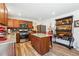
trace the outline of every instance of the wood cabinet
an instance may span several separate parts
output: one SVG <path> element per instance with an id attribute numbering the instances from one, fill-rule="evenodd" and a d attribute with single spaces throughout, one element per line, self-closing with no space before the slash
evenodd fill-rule
<path id="1" fill-rule="evenodd" d="M 14 26 L 13 24 L 14 28 L 19 28 L 20 27 L 20 23 L 19 22 L 21 21 L 14 19 L 14 24 L 13 22 Z"/>
<path id="2" fill-rule="evenodd" d="M 15 19 L 10 19 L 9 17 L 8 22 L 8 27 L 11 28 L 19 28 L 20 26 L 20 21 Z"/>
<path id="3" fill-rule="evenodd" d="M 42 33 L 46 33 L 46 26 L 44 25 L 37 25 L 37 32 Z"/>
<path id="4" fill-rule="evenodd" d="M 26 24 L 28 22 L 24 20 L 19 20 L 20 24 Z"/>
<path id="5" fill-rule="evenodd" d="M 61 37 L 72 37 L 72 24 L 73 20 L 72 16 L 68 16 L 70 17 L 67 17 L 59 19 L 56 20 L 56 36 Z"/>
<path id="6" fill-rule="evenodd" d="M 31 21 L 29 21 L 28 24 L 28 28 L 31 29 L 33 28 L 33 25 Z"/>
<path id="7" fill-rule="evenodd" d="M 33 24 L 32 21 L 30 21 L 20 20 L 20 24 L 26 24 L 28 26 L 25 28 L 32 29 L 33 28 Z"/>
<path id="8" fill-rule="evenodd" d="M 0 24 L 5 25 L 7 25 L 8 21 L 8 11 L 4 3 L 0 3 Z"/>
<path id="9" fill-rule="evenodd" d="M 30 38 L 31 42 L 32 45 L 39 54 L 43 55 L 49 51 L 49 47 L 50 37 L 43 37 L 41 38 L 33 35 L 32 34 Z"/>
<path id="10" fill-rule="evenodd" d="M 19 24 L 21 28 L 22 23 L 23 24 L 26 24 L 27 26 L 27 21 L 23 20 L 20 20 Z M 24 27 L 27 28 L 27 27 L 28 26 Z"/>
<path id="11" fill-rule="evenodd" d="M 4 4 L 0 3 L 0 24 L 4 24 Z"/>
<path id="12" fill-rule="evenodd" d="M 19 20 L 19 23 L 22 24 L 23 24 L 23 20 Z"/>
<path id="13" fill-rule="evenodd" d="M 11 19 L 8 19 L 8 28 L 13 28 L 14 26 L 13 25 L 13 21 L 15 20 Z"/>
<path id="14" fill-rule="evenodd" d="M 64 43 L 66 40 L 67 44 L 60 42 L 59 42 L 55 40 L 55 42 L 67 47 L 70 49 L 73 47 L 73 42 L 74 40 L 72 30 L 73 17 L 74 16 L 71 16 L 63 18 L 59 19 L 56 19 L 56 36 L 54 37 L 60 38 L 62 38 L 58 40 L 64 40 Z"/>
<path id="15" fill-rule="evenodd" d="M 8 27 L 11 28 L 20 28 L 21 24 L 26 24 L 28 26 L 26 28 L 32 29 L 33 27 L 32 22 L 30 21 L 21 20 L 17 19 L 10 19 L 9 17 L 8 22 Z"/>

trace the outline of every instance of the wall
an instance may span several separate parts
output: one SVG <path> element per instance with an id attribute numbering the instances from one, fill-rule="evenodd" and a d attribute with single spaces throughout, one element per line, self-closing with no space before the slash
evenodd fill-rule
<path id="1" fill-rule="evenodd" d="M 50 19 L 46 19 L 41 22 L 43 23 L 41 24 L 46 25 L 46 29 L 47 33 L 49 30 L 48 29 L 51 24 L 51 27 L 52 29 L 55 33 L 54 28 L 55 30 L 55 19 L 51 18 Z"/>
<path id="2" fill-rule="evenodd" d="M 74 44 L 73 44 L 75 49 L 79 51 L 79 27 L 74 27 L 73 34 L 74 40 L 75 38 Z M 73 18 L 75 20 L 73 21 L 78 20 L 79 20 L 79 10 L 78 10 L 74 12 L 73 11 L 74 16 Z"/>

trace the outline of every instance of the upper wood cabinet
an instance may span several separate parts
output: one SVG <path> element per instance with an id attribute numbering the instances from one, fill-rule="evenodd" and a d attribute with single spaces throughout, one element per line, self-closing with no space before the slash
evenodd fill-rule
<path id="1" fill-rule="evenodd" d="M 4 3 L 0 3 L 0 24 L 5 25 L 7 26 L 8 20 L 8 11 Z"/>
<path id="2" fill-rule="evenodd" d="M 29 21 L 28 24 L 28 28 L 31 29 L 33 28 L 33 25 L 31 21 Z"/>
<path id="3" fill-rule="evenodd" d="M 23 20 L 19 20 L 20 22 L 20 24 L 27 24 L 27 21 Z"/>
<path id="4" fill-rule="evenodd" d="M 32 22 L 30 21 L 21 20 L 17 19 L 10 19 L 9 17 L 8 22 L 8 27 L 11 28 L 20 28 L 21 24 L 26 24 L 27 25 L 26 28 L 32 29 L 33 27 Z"/>
<path id="5" fill-rule="evenodd" d="M 29 29 L 32 29 L 33 27 L 32 21 L 30 21 L 20 20 L 20 24 L 26 24 Z"/>
<path id="6" fill-rule="evenodd" d="M 19 24 L 23 24 L 23 20 L 19 20 Z"/>
<path id="7" fill-rule="evenodd" d="M 11 19 L 8 19 L 8 28 L 13 28 L 13 21 L 15 20 Z"/>
<path id="8" fill-rule="evenodd" d="M 72 37 L 72 26 L 73 20 L 73 16 L 69 16 L 69 17 L 62 18 L 60 19 L 56 19 L 56 36 L 59 37 L 63 37 L 61 38 L 66 37 Z"/>
<path id="9" fill-rule="evenodd" d="M 15 19 L 14 18 L 14 23 L 13 24 L 14 28 L 19 28 L 20 26 L 20 21 Z"/>
<path id="10" fill-rule="evenodd" d="M 25 24 L 27 25 L 27 21 L 23 20 L 20 20 L 20 24 L 18 25 Z M 26 27 L 27 29 L 27 26 Z"/>
<path id="11" fill-rule="evenodd" d="M 19 28 L 20 27 L 19 22 L 21 21 L 14 19 L 8 19 L 8 28 Z"/>

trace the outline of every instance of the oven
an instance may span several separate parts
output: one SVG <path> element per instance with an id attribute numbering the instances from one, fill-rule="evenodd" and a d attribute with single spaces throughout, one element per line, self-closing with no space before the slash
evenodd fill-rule
<path id="1" fill-rule="evenodd" d="M 18 32 L 20 33 L 20 39 L 24 39 L 28 38 L 29 33 L 27 32 L 29 31 L 22 31 Z"/>

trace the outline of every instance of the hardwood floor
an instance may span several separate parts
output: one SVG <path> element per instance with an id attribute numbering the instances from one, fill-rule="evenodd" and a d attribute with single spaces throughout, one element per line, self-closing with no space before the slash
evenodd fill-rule
<path id="1" fill-rule="evenodd" d="M 79 51 L 74 50 L 76 49 L 71 49 L 71 50 L 61 45 L 55 44 L 53 44 L 53 48 L 50 49 L 49 52 L 42 56 L 79 56 Z M 16 50 L 16 56 L 40 56 L 42 55 L 38 54 L 36 50 L 31 46 L 31 42 L 29 41 L 30 42 L 18 43 L 15 44 Z"/>

